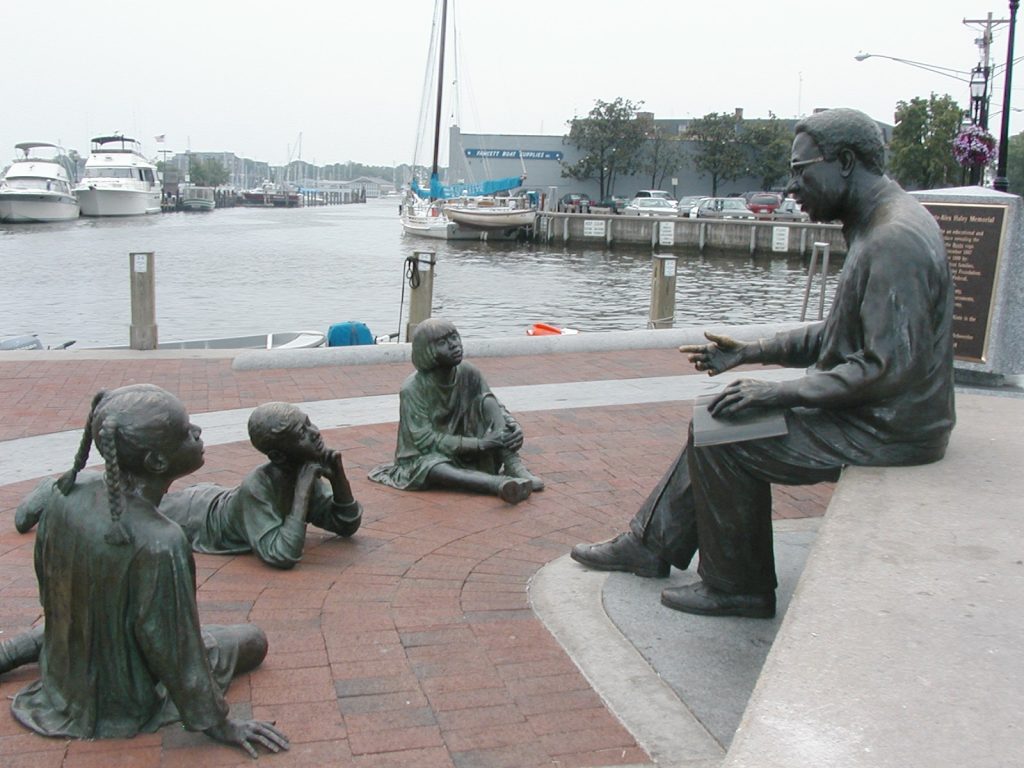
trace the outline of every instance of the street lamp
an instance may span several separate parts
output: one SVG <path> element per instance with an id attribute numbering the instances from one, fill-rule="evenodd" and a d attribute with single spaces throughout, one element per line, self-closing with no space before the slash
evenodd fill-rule
<path id="1" fill-rule="evenodd" d="M 863 61 L 869 58 L 880 58 L 895 61 L 901 63 L 964 82 L 970 82 L 968 76 L 969 72 L 916 61 L 880 54 L 860 52 L 853 57 L 858 61 Z"/>
<path id="2" fill-rule="evenodd" d="M 997 190 L 1004 192 L 1008 191 L 1008 180 L 1006 176 L 1008 153 L 1009 129 L 1009 120 L 1011 109 L 1011 87 L 1016 13 L 1019 6 L 1019 0 L 1010 0 L 1009 5 L 1010 16 L 1007 46 L 1007 59 L 1004 84 L 1003 85 L 1003 104 L 996 176 L 992 186 Z"/>
<path id="3" fill-rule="evenodd" d="M 969 84 L 972 103 L 972 115 L 976 124 L 987 130 L 988 126 L 987 94 L 988 78 L 989 74 L 988 67 L 977 66 L 972 70 Z"/>

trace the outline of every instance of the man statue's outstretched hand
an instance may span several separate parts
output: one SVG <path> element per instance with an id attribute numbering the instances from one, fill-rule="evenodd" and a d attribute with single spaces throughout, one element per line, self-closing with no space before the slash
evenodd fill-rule
<path id="1" fill-rule="evenodd" d="M 717 418 L 729 418 L 750 407 L 777 407 L 787 405 L 783 402 L 782 391 L 778 384 L 754 379 L 740 379 L 731 383 L 708 404 L 708 409 L 711 415 Z"/>
<path id="2" fill-rule="evenodd" d="M 707 371 L 709 375 L 716 375 L 746 362 L 746 350 L 749 344 L 724 335 L 719 335 L 709 332 L 705 332 L 705 336 L 711 343 L 707 344 L 685 345 L 679 347 L 680 353 L 689 354 L 689 361 L 693 363 L 698 371 Z"/>
<path id="3" fill-rule="evenodd" d="M 290 745 L 287 737 L 275 727 L 273 722 L 253 720 L 235 720 L 228 717 L 219 725 L 206 729 L 205 734 L 218 741 L 242 747 L 253 759 L 258 758 L 258 753 L 254 744 L 260 744 L 273 753 L 289 749 Z"/>

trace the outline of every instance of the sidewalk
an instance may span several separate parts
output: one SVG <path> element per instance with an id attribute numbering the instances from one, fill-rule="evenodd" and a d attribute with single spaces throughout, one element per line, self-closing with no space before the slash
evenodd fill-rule
<path id="1" fill-rule="evenodd" d="M 366 471 L 391 457 L 395 441 L 398 387 L 413 368 L 406 362 L 295 369 L 236 371 L 229 356 L 132 355 L 93 359 L 86 355 L 0 358 L 0 391 L 7 406 L 0 428 L 0 627 L 5 634 L 24 631 L 40 618 L 32 559 L 33 535 L 18 535 L 13 529 L 13 509 L 40 477 L 62 471 L 70 464 L 91 397 L 97 389 L 148 381 L 178 393 L 204 431 L 207 465 L 177 486 L 203 481 L 234 485 L 262 459 L 243 435 L 247 409 L 272 399 L 303 403 L 331 446 L 342 450 L 355 495 L 365 505 L 364 527 L 349 541 L 309 531 L 304 561 L 289 573 L 270 569 L 251 556 L 196 556 L 199 606 L 204 623 L 257 622 L 269 635 L 271 649 L 262 668 L 235 681 L 228 695 L 235 712 L 276 721 L 292 742 L 291 752 L 260 758 L 276 766 L 617 766 L 654 764 L 530 606 L 531 580 L 542 567 L 563 557 L 577 541 L 594 541 L 619 533 L 682 445 L 692 397 L 712 384 L 670 348 L 472 358 L 527 432 L 523 455 L 548 488 L 515 508 L 490 497 L 444 492 L 404 493 L 370 483 Z M 62 766 L 223 766 L 252 764 L 245 754 L 174 726 L 129 741 L 75 742 L 38 738 L 3 712 L 0 716 L 0 763 L 8 768 Z M 776 488 L 776 516 L 791 519 L 821 516 L 832 486 Z M 34 665 L 0 678 L 0 696 L 9 697 L 37 675 Z"/>

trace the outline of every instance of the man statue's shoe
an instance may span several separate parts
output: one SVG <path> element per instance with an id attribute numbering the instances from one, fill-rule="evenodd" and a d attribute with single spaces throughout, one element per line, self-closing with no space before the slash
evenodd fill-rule
<path id="1" fill-rule="evenodd" d="M 636 535 L 630 530 L 610 540 L 595 544 L 577 544 L 572 548 L 571 555 L 572 559 L 592 569 L 610 571 L 622 571 L 648 578 L 664 578 L 669 576 L 670 564 L 645 547 Z"/>
<path id="2" fill-rule="evenodd" d="M 776 611 L 775 591 L 765 593 L 745 594 L 733 594 L 720 591 L 702 582 L 696 582 L 685 586 L 669 588 L 662 591 L 661 598 L 662 605 L 687 613 L 710 616 L 735 616 L 753 618 L 774 618 Z"/>

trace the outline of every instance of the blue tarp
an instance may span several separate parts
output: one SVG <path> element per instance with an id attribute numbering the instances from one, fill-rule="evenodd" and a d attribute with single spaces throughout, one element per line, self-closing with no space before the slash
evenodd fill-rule
<path id="1" fill-rule="evenodd" d="M 457 184 L 446 186 L 441 184 L 436 175 L 432 175 L 429 191 L 423 190 L 415 179 L 412 180 L 411 189 L 420 199 L 449 199 L 467 196 L 490 195 L 498 192 L 511 190 L 521 186 L 523 181 L 522 177 L 508 177 L 500 179 L 487 180 L 476 184 Z"/>

